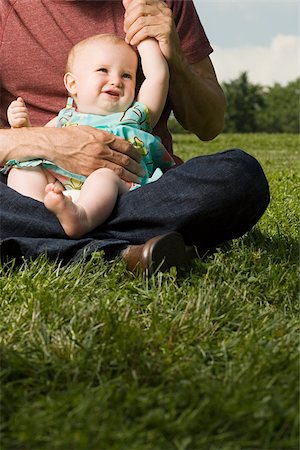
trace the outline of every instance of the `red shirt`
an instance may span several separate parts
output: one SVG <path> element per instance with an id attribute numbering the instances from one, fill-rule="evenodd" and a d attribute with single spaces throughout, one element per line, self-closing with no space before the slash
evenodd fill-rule
<path id="1" fill-rule="evenodd" d="M 71 47 L 81 40 L 98 33 L 113 33 L 125 37 L 123 28 L 124 10 L 121 0 L 78 1 L 54 0 L 0 0 L 0 127 L 8 126 L 6 114 L 8 105 L 19 96 L 23 97 L 29 110 L 30 119 L 33 126 L 42 126 L 57 114 L 59 110 L 65 106 L 67 95 L 63 82 L 63 78 L 68 53 Z M 192 0 L 165 0 L 171 8 L 181 42 L 183 52 L 189 63 L 196 63 L 210 54 L 212 50 L 196 12 Z M 172 107 L 168 100 L 164 111 L 154 131 L 160 136 L 167 149 L 172 153 L 172 140 L 167 128 L 167 121 Z M 137 87 L 141 84 L 143 77 L 139 67 L 137 82 Z"/>

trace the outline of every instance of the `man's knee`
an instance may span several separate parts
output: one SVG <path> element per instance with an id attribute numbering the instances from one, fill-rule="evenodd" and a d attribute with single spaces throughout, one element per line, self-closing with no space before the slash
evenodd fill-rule
<path id="1" fill-rule="evenodd" d="M 257 190 L 265 199 L 268 203 L 270 198 L 268 181 L 263 170 L 261 165 L 255 157 L 244 151 L 240 149 L 233 149 L 232 151 L 240 162 L 240 166 L 239 170 L 242 172 L 243 178 L 245 178 L 248 183 L 251 183 L 251 188 Z"/>
<path id="2" fill-rule="evenodd" d="M 254 223 L 261 217 L 267 208 L 270 201 L 270 194 L 268 181 L 260 164 L 256 158 L 241 149 L 231 149 L 232 156 L 236 161 L 235 165 L 237 170 L 236 175 L 239 181 L 242 196 L 246 207 L 247 204 L 249 208 L 249 214 L 252 210 L 253 219 Z"/>

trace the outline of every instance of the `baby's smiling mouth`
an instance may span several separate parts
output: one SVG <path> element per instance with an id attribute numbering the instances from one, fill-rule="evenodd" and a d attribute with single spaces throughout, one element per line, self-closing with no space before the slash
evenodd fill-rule
<path id="1" fill-rule="evenodd" d="M 117 91 L 111 90 L 106 90 L 108 91 L 103 91 L 103 93 L 104 93 L 113 97 L 114 97 L 118 98 L 120 95 L 121 94 Z"/>

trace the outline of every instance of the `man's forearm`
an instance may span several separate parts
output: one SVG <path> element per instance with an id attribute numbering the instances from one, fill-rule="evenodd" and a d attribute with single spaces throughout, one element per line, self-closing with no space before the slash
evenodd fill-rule
<path id="1" fill-rule="evenodd" d="M 161 50 L 168 63 L 170 71 L 170 85 L 169 92 L 175 116 L 184 127 L 197 135 L 201 140 L 210 140 L 222 131 L 225 107 L 225 97 L 217 81 L 214 70 L 209 57 L 191 66 L 185 60 L 181 47 L 180 40 L 172 14 L 172 10 L 165 2 L 157 0 L 123 0 L 125 11 L 124 27 L 127 41 L 132 45 L 137 45 L 148 37 L 156 38 Z"/>
<path id="2" fill-rule="evenodd" d="M 170 70 L 170 96 L 175 117 L 184 128 L 196 134 L 202 140 L 211 140 L 223 130 L 224 120 L 224 115 L 226 107 L 226 103 L 224 94 L 216 79 L 213 68 L 208 57 L 203 63 L 201 62 L 192 66 L 189 65 L 183 60 Z"/>
<path id="3" fill-rule="evenodd" d="M 23 127 L 25 128 L 13 129 L 0 129 L 0 165 L 3 166 L 8 160 L 13 159 L 19 160 L 21 161 L 30 159 L 41 158 L 50 159 L 50 153 L 52 161 L 55 157 L 55 147 L 51 142 L 50 135 L 45 128 L 31 128 Z"/>
<path id="4" fill-rule="evenodd" d="M 114 135 L 106 131 L 87 126 L 79 126 L 77 127 L 65 127 L 63 128 L 41 127 L 13 129 L 0 129 L 0 165 L 3 166 L 8 160 L 13 159 L 23 161 L 40 158 L 49 160 L 71 172 L 88 176 L 95 170 L 99 168 L 104 167 L 112 169 L 123 179 L 127 181 L 139 182 L 141 176 L 144 176 L 143 168 L 140 164 L 141 156 L 140 152 L 129 142 L 122 138 Z"/>

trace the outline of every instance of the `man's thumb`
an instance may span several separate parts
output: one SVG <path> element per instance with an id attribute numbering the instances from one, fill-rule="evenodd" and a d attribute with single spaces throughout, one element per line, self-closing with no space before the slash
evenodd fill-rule
<path id="1" fill-rule="evenodd" d="M 123 1 L 123 5 L 125 9 L 126 9 L 131 1 L 132 0 L 121 0 Z"/>

